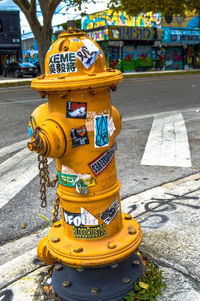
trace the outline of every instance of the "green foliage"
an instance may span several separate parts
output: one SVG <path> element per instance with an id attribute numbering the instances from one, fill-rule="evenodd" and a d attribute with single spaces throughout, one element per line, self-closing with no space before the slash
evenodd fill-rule
<path id="1" fill-rule="evenodd" d="M 145 267 L 145 271 L 143 275 L 139 280 L 134 286 L 133 291 L 131 291 L 128 295 L 124 297 L 123 301 L 138 301 L 140 300 L 155 301 L 157 296 L 160 295 L 163 288 L 166 288 L 166 286 L 164 278 L 162 275 L 162 271 L 151 262 Z"/>
<path id="2" fill-rule="evenodd" d="M 147 13 L 145 12 L 148 12 L 153 11 L 154 13 L 159 12 L 160 12 L 165 15 L 185 15 L 186 11 L 200 13 L 200 0 L 150 0 L 152 1 L 146 0 L 111 0 L 108 6 L 112 9 L 116 9 L 126 11 L 128 15 L 133 16 L 139 15 L 137 14 L 141 12 Z"/>

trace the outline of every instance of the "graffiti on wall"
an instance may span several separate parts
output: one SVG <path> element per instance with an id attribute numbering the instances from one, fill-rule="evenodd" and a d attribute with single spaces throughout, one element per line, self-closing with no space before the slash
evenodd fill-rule
<path id="1" fill-rule="evenodd" d="M 91 32 L 87 32 L 87 36 L 96 41 L 103 41 L 108 40 L 108 30 L 107 28 L 105 29 L 99 30 Z"/>
<path id="2" fill-rule="evenodd" d="M 166 16 L 162 16 L 162 20 L 161 23 L 162 27 L 179 27 L 198 28 L 199 26 L 199 16 L 196 16 L 195 13 L 190 12 L 186 12 L 186 15 L 184 16 L 172 16 L 168 15 Z"/>
<path id="3" fill-rule="evenodd" d="M 109 26 L 109 28 L 108 35 L 110 40 L 148 40 L 148 41 L 152 40 L 156 40 L 156 31 L 154 28 L 144 27 L 136 28 L 138 27 L 129 27 L 125 26 L 123 27 Z"/>
<path id="4" fill-rule="evenodd" d="M 166 49 L 165 58 L 165 66 L 166 70 L 178 70 L 183 69 L 183 58 L 182 47 L 169 47 Z"/>
<path id="5" fill-rule="evenodd" d="M 23 61 L 28 62 L 33 64 L 37 64 L 36 65 L 39 63 L 38 52 L 39 51 L 34 50 L 24 50 L 23 53 Z"/>
<path id="6" fill-rule="evenodd" d="M 130 17 L 125 13 L 127 12 L 121 11 L 117 12 L 110 9 L 92 14 L 87 15 L 82 18 L 82 29 L 85 30 L 91 29 L 99 27 L 111 25 L 118 26 L 123 26 L 144 27 L 157 27 L 157 28 L 161 26 L 161 14 L 159 13 L 151 13 L 153 12 L 141 13 L 139 14 L 135 17 Z"/>
<path id="7" fill-rule="evenodd" d="M 199 44 L 200 40 L 200 30 L 198 29 L 179 28 L 175 28 L 168 27 L 164 28 L 164 33 L 162 37 L 163 42 L 166 43 L 175 43 L 192 44 Z"/>
<path id="8" fill-rule="evenodd" d="M 148 68 L 152 67 L 152 47 L 147 45 L 139 45 L 135 47 L 136 46 L 131 45 L 127 45 L 123 47 L 123 61 L 122 59 L 123 71 L 126 72 L 136 70 L 143 68 Z"/>

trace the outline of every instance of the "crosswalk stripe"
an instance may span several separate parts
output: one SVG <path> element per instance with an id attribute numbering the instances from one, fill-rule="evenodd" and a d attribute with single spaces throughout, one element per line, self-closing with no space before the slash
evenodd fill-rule
<path id="1" fill-rule="evenodd" d="M 25 147 L 28 141 L 30 141 L 30 139 L 27 139 L 23 140 L 19 142 L 13 144 L 2 148 L 0 150 L 0 157 L 2 157 L 6 155 L 19 150 Z"/>
<path id="2" fill-rule="evenodd" d="M 141 165 L 149 165 L 166 166 L 187 167 L 191 167 L 191 159 L 188 140 L 187 132 L 184 119 L 181 113 L 173 114 L 175 113 L 161 113 L 155 117 L 152 126 L 145 149 L 141 163 Z"/>

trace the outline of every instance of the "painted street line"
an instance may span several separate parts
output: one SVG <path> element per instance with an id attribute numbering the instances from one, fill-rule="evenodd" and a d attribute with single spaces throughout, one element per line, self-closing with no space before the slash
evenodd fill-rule
<path id="1" fill-rule="evenodd" d="M 31 139 L 26 139 L 8 146 L 4 147 L 0 149 L 0 157 L 2 157 L 11 153 L 19 150 L 25 147 L 26 147 L 26 145 L 30 140 Z"/>
<path id="2" fill-rule="evenodd" d="M 31 153 L 27 148 L 20 150 L 20 151 L 3 162 L 0 166 L 0 209 L 4 206 L 32 180 L 38 175 L 38 167 L 37 156 L 35 153 Z M 15 149 L 20 148 L 25 143 L 22 140 L 21 143 L 12 145 L 10 147 L 7 147 L 8 152 Z M 6 148 L 2 149 L 1 155 L 4 154 L 5 149 Z M 47 161 L 49 163 L 53 160 L 51 159 Z"/>
<path id="3" fill-rule="evenodd" d="M 39 102 L 44 102 L 47 100 L 41 99 L 32 99 L 30 100 L 25 100 L 17 101 L 5 102 L 1 103 L 0 101 L 0 105 L 10 105 L 24 103 Z"/>
<path id="4" fill-rule="evenodd" d="M 184 119 L 181 113 L 174 114 L 172 113 L 162 113 L 157 116 L 154 119 L 152 126 L 145 149 L 141 163 L 141 165 L 167 166 L 186 167 L 191 167 L 191 159 L 188 140 L 187 132 Z"/>
<path id="5" fill-rule="evenodd" d="M 164 114 L 175 114 L 182 113 L 199 111 L 200 109 L 200 107 L 196 107 L 196 108 L 185 109 L 181 110 L 168 111 L 160 113 L 155 113 L 143 115 L 133 116 L 123 117 L 122 120 L 124 122 L 137 120 L 151 118 L 159 116 L 163 113 Z"/>

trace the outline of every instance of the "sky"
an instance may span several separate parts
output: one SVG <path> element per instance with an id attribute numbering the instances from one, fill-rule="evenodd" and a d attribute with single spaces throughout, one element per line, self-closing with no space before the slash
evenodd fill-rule
<path id="1" fill-rule="evenodd" d="M 64 3 L 60 3 L 60 4 L 57 8 L 53 18 L 52 20 L 52 24 L 53 26 L 58 25 L 64 23 L 68 20 L 71 20 L 76 19 L 80 17 L 80 12 L 76 11 L 73 9 L 66 11 L 66 4 Z M 96 0 L 96 4 L 91 3 L 83 6 L 84 11 L 89 14 L 95 12 L 99 11 L 104 10 L 107 8 L 107 0 Z M 11 0 L 0 0 L 0 10 L 19 10 L 19 7 Z M 20 15 L 21 33 L 24 33 L 31 32 L 31 30 L 24 14 L 20 11 Z M 42 23 L 42 17 L 40 11 L 39 6 L 37 7 L 38 11 L 38 18 L 41 23 Z"/>

